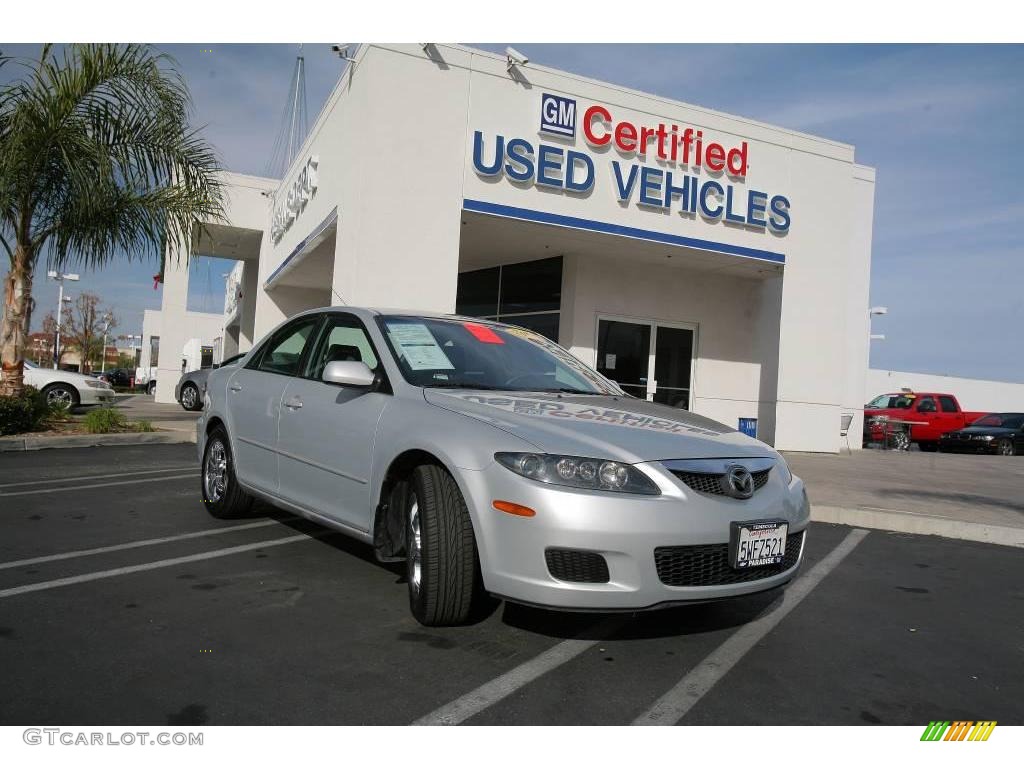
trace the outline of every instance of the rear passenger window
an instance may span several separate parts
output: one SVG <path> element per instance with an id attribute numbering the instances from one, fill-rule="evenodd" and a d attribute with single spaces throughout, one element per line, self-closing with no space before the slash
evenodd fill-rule
<path id="1" fill-rule="evenodd" d="M 297 375 L 302 355 L 311 334 L 317 323 L 318 318 L 314 316 L 297 323 L 283 328 L 268 344 L 259 362 L 258 370 L 292 376 Z"/>
<path id="2" fill-rule="evenodd" d="M 943 412 L 950 413 L 954 413 L 959 412 L 955 401 L 950 396 L 940 396 L 939 399 Z"/>
<path id="3" fill-rule="evenodd" d="M 917 412 L 936 412 L 937 408 L 933 397 L 927 396 L 922 398 L 918 401 L 917 408 Z"/>

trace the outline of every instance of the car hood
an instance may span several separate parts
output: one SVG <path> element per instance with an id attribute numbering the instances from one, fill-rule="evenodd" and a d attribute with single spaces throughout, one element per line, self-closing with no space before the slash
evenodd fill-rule
<path id="1" fill-rule="evenodd" d="M 546 453 L 608 458 L 630 463 L 685 458 L 778 457 L 772 448 L 729 427 L 687 411 L 632 398 L 611 396 L 561 395 L 550 393 L 509 393 L 469 390 L 448 390 L 429 388 L 423 390 L 427 403 L 488 423 L 527 441 Z"/>

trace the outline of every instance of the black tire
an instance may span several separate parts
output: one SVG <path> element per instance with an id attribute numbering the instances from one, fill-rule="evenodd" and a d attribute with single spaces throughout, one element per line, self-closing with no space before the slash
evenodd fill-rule
<path id="1" fill-rule="evenodd" d="M 151 380 L 146 386 L 146 393 L 150 395 L 155 395 L 156 387 L 156 382 Z"/>
<path id="2" fill-rule="evenodd" d="M 208 436 L 204 450 L 200 480 L 202 501 L 208 512 L 214 517 L 220 519 L 230 519 L 244 516 L 251 508 L 254 499 L 239 486 L 234 472 L 232 451 L 226 432 L 222 427 L 216 427 Z M 219 450 L 223 451 L 222 487 L 215 483 L 216 475 L 212 472 L 211 457 L 214 464 L 219 463 L 215 454 Z"/>
<path id="3" fill-rule="evenodd" d="M 48 405 L 56 405 L 63 402 L 68 407 L 74 407 L 80 404 L 80 397 L 78 391 L 74 386 L 67 384 L 58 382 L 45 386 L 41 392 L 45 399 Z"/>
<path id="4" fill-rule="evenodd" d="M 180 402 L 183 408 L 188 411 L 197 411 L 202 410 L 203 405 L 198 388 L 194 383 L 187 383 L 181 388 L 180 395 Z M 192 405 L 185 405 L 191 400 Z"/>
<path id="5" fill-rule="evenodd" d="M 934 452 L 938 451 L 938 444 L 934 442 L 929 441 L 925 442 L 918 442 L 919 448 L 922 452 Z"/>
<path id="6" fill-rule="evenodd" d="M 997 448 L 997 454 L 1005 456 L 1014 456 L 1016 452 L 1015 446 L 1012 440 L 1004 438 L 999 441 Z"/>
<path id="7" fill-rule="evenodd" d="M 448 626 L 466 623 L 483 588 L 480 584 L 477 548 L 469 512 L 456 482 L 445 469 L 437 465 L 421 465 L 414 470 L 405 497 L 407 571 L 410 608 L 417 621 L 426 626 Z M 417 518 L 420 546 L 415 546 Z M 417 574 L 417 550 L 419 557 Z"/>

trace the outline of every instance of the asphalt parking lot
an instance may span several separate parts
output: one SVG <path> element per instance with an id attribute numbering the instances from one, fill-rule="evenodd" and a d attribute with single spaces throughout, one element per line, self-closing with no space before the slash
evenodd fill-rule
<path id="1" fill-rule="evenodd" d="M 0 723 L 10 725 L 404 724 L 418 721 L 475 724 L 880 724 L 923 725 L 934 719 L 996 720 L 1001 724 L 1024 724 L 1024 551 L 1009 547 L 812 523 L 802 575 L 786 592 L 648 613 L 605 616 L 562 614 L 501 603 L 470 627 L 427 630 L 409 615 L 402 567 L 378 565 L 367 547 L 259 504 L 247 520 L 215 521 L 201 507 L 194 445 L 161 445 L 41 451 L 0 456 Z"/>

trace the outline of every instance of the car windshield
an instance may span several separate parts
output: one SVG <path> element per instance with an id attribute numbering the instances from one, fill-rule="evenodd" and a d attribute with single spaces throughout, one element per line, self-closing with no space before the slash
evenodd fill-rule
<path id="1" fill-rule="evenodd" d="M 1013 429 L 1020 429 L 1024 423 L 1024 415 L 1020 414 L 1004 414 L 990 413 L 972 422 L 971 426 L 986 427 L 1003 427 Z"/>
<path id="2" fill-rule="evenodd" d="M 544 391 L 589 394 L 622 394 L 618 389 L 567 351 L 545 337 L 526 329 L 484 322 L 403 316 L 383 316 L 379 322 L 406 381 L 417 386 L 440 388 L 464 388 L 515 391 Z"/>
<path id="3" fill-rule="evenodd" d="M 885 394 L 876 398 L 867 404 L 866 408 L 871 409 L 909 409 L 913 404 L 915 396 L 907 394 Z"/>

